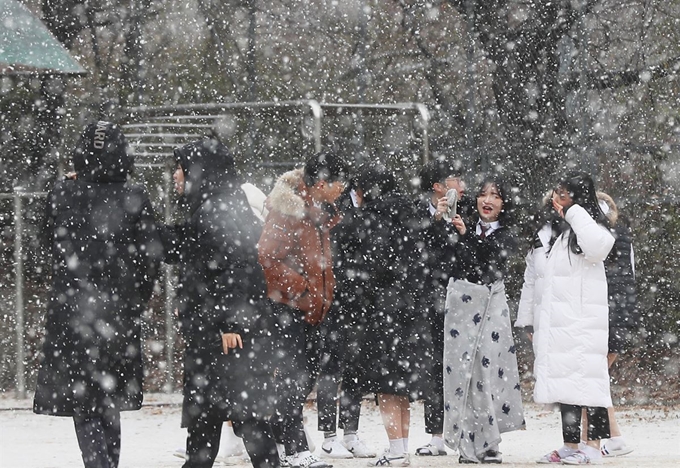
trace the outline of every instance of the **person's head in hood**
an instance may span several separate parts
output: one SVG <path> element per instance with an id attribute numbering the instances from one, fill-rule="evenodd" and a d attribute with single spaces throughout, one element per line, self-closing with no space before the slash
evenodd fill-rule
<path id="1" fill-rule="evenodd" d="M 619 218 L 619 213 L 618 208 L 612 197 L 606 193 L 598 191 L 596 194 L 600 208 L 608 220 L 612 227 L 616 226 L 617 222 Z"/>
<path id="2" fill-rule="evenodd" d="M 122 131 L 118 125 L 105 121 L 97 121 L 86 126 L 76 146 L 73 156 L 74 168 L 78 178 L 86 181 L 100 183 L 117 183 L 126 181 L 134 166 L 134 159 L 128 152 L 128 147 L 126 139 Z"/>
<path id="3" fill-rule="evenodd" d="M 357 174 L 355 180 L 356 188 L 356 192 L 359 198 L 365 203 L 370 202 L 397 189 L 397 184 L 393 173 L 386 168 L 383 164 L 377 163 L 371 163 L 362 166 L 357 170 Z"/>
<path id="4" fill-rule="evenodd" d="M 193 206 L 200 202 L 214 192 L 221 191 L 232 193 L 239 189 L 242 183 L 241 179 L 236 170 L 233 156 L 230 150 L 218 140 L 210 138 L 205 138 L 187 144 L 175 150 L 174 154 L 177 164 L 177 169 L 174 176 L 175 184 L 177 191 L 184 195 L 189 203 Z"/>

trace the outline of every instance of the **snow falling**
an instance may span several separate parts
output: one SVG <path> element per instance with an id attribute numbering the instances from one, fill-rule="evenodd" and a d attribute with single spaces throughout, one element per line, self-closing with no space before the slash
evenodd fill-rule
<path id="1" fill-rule="evenodd" d="M 342 351 L 318 352 L 321 375 L 333 359 L 362 372 L 345 374 L 364 398 L 359 435 L 379 457 L 388 440 L 376 403 L 385 394 L 412 400 L 407 452 L 413 466 L 444 466 L 470 455 L 443 429 L 449 457 L 419 457 L 414 452 L 428 442 L 423 375 L 432 376 L 432 353 L 445 355 L 434 361 L 448 383 L 474 376 L 470 391 L 455 387 L 445 398 L 448 425 L 459 397 L 475 401 L 474 414 L 496 428 L 508 423 L 479 401 L 516 389 L 525 412 L 513 402 L 510 415 L 528 430 L 506 433 L 499 447 L 505 462 L 527 466 L 561 444 L 559 416 L 534 402 L 534 389 L 543 382 L 534 348 L 541 340 L 539 305 L 527 316 L 527 284 L 559 294 L 575 286 L 546 286 L 533 254 L 543 248 L 548 256 L 563 229 L 550 202 L 576 170 L 592 176 L 604 221 L 618 240 L 605 271 L 630 280 L 609 284 L 608 310 L 620 305 L 619 321 L 604 328 L 619 356 L 609 369 L 610 397 L 626 440 L 636 451 L 614 461 L 622 466 L 670 466 L 679 462 L 680 338 L 680 204 L 680 3 L 643 0 L 482 1 L 478 0 L 0 0 L 0 217 L 0 466 L 75 466 L 82 462 L 71 419 L 73 408 L 101 405 L 89 386 L 97 386 L 108 407 L 142 410 L 123 414 L 121 466 L 140 466 L 133 456 L 148 451 L 130 440 L 130 432 L 158 438 L 144 466 L 182 466 L 171 452 L 185 444 L 186 428 L 206 402 L 225 419 L 272 413 L 278 402 L 266 392 L 296 353 L 271 330 L 288 330 L 279 305 L 303 312 L 300 326 L 317 327 L 320 343 L 342 342 Z M 418 203 L 432 199 L 431 184 L 455 179 L 456 206 L 467 235 L 451 220 L 440 251 L 418 213 Z M 286 269 L 276 270 L 277 249 L 311 252 L 310 241 L 299 229 L 267 252 L 265 239 L 280 239 L 287 226 L 276 214 L 297 217 L 295 203 L 307 204 L 321 233 L 318 253 L 282 260 Z M 497 256 L 467 245 L 464 236 L 487 236 L 475 223 L 495 207 L 478 200 L 494 189 L 502 206 Z M 290 374 L 297 393 L 313 390 L 303 414 L 318 456 L 325 441 L 318 405 L 329 385 Z M 314 154 L 337 155 L 348 164 L 319 169 L 326 188 L 337 180 L 346 191 L 336 199 L 305 191 L 305 162 Z M 485 299 L 504 317 L 498 322 L 474 307 L 488 291 L 467 291 L 447 284 L 449 277 L 470 283 L 504 285 Z M 430 309 L 447 316 L 443 351 L 433 347 Z M 333 299 L 311 279 L 307 262 L 335 278 Z M 448 178 L 430 181 L 423 169 L 428 161 L 446 162 Z M 203 351 L 213 345 L 233 352 L 215 365 Z M 650 442 L 655 433 L 676 450 L 661 460 L 657 455 L 668 447 Z M 46 445 L 57 432 L 65 433 L 53 457 Z M 214 343 L 195 337 L 218 322 Z M 336 467 L 365 465 L 366 460 L 333 460 Z M 40 451 L 35 463 L 21 458 L 19 450 Z M 541 228 L 551 223 L 554 235 L 541 244 Z M 487 379 L 487 368 L 504 381 L 508 390 Z M 43 442 L 28 449 L 20 441 L 33 435 Z M 589 254 L 584 242 L 564 255 Z M 486 439 L 470 429 L 467 446 Z M 334 200 L 342 216 L 326 219 Z M 578 291 L 589 298 L 597 278 Z M 501 342 L 503 357 L 486 357 Z M 46 419 L 30 411 L 70 416 Z M 101 150 L 112 156 L 108 160 L 89 157 Z M 89 147 L 83 130 L 94 122 Z M 242 375 L 245 388 L 227 383 Z M 436 301 L 431 283 L 441 284 Z M 347 332 L 358 327 L 370 336 Z"/>

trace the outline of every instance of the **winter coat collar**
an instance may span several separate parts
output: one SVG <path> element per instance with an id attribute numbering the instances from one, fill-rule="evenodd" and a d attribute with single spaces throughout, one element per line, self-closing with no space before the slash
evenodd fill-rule
<path id="1" fill-rule="evenodd" d="M 546 253 L 550 251 L 553 233 L 551 224 L 546 224 L 538 231 L 537 236 L 541 243 Z"/>
<path id="2" fill-rule="evenodd" d="M 278 212 L 283 215 L 301 219 L 305 218 L 308 214 L 309 208 L 313 206 L 311 198 L 307 192 L 303 179 L 303 169 L 296 169 L 285 173 L 279 177 L 267 200 L 268 209 Z"/>

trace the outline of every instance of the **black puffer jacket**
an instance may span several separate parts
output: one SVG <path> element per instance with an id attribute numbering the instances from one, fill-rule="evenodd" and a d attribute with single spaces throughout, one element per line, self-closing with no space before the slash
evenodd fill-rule
<path id="1" fill-rule="evenodd" d="M 141 314 L 151 295 L 158 264 L 162 256 L 162 249 L 154 221 L 152 207 L 145 190 L 140 186 L 127 185 L 126 177 L 133 164 L 126 151 L 124 139 L 118 127 L 104 122 L 88 126 L 82 137 L 74 157 L 79 179 L 58 182 L 48 195 L 46 214 L 46 243 L 50 245 L 53 257 L 51 295 L 46 315 L 42 362 L 40 366 L 34 403 L 34 412 L 64 416 L 94 413 L 103 408 L 115 407 L 121 410 L 140 409 L 142 401 L 142 379 Z"/>
<path id="2" fill-rule="evenodd" d="M 260 223 L 251 210 L 235 169 L 232 155 L 226 147 L 215 140 L 206 139 L 181 147 L 175 154 L 185 173 L 185 195 L 189 208 L 189 217 L 185 225 L 176 231 L 179 237 L 179 261 L 181 272 L 179 294 L 181 327 L 186 343 L 184 366 L 184 397 L 182 426 L 191 425 L 203 411 L 218 415 L 224 419 L 245 420 L 254 417 L 265 417 L 271 412 L 273 401 L 271 343 L 267 329 L 270 312 L 265 302 L 266 286 L 256 247 L 261 231 Z M 226 356 L 222 351 L 221 334 L 230 332 L 241 334 L 244 349 L 231 350 Z"/>
<path id="3" fill-rule="evenodd" d="M 609 305 L 609 352 L 620 353 L 630 346 L 635 332 L 639 326 L 640 318 L 637 308 L 637 300 L 636 289 L 632 258 L 632 244 L 630 228 L 620 222 L 611 230 L 615 238 L 615 243 L 605 262 L 605 267 L 608 285 Z"/>

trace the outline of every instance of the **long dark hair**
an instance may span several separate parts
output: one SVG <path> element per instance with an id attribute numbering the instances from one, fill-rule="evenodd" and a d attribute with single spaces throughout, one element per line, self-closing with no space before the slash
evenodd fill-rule
<path id="1" fill-rule="evenodd" d="M 574 171 L 566 174 L 564 178 L 560 180 L 559 185 L 568 191 L 572 199 L 573 204 L 577 204 L 586 210 L 591 217 L 599 224 L 607 228 L 611 227 L 609 222 L 599 205 L 597 198 L 597 194 L 593 180 L 586 172 Z M 582 250 L 578 245 L 578 240 L 576 235 L 572 228 L 569 237 L 569 247 L 572 252 L 576 254 L 581 254 Z"/>
<path id="2" fill-rule="evenodd" d="M 481 194 L 487 185 L 494 185 L 498 191 L 503 203 L 498 219 L 501 226 L 508 228 L 514 224 L 514 209 L 515 207 L 510 188 L 503 178 L 497 175 L 489 174 L 484 177 L 478 186 L 475 196 L 475 210 L 477 206 L 476 198 Z"/>

